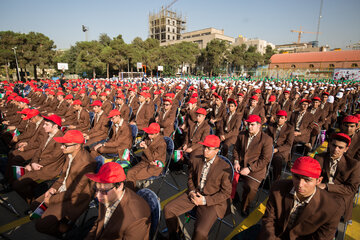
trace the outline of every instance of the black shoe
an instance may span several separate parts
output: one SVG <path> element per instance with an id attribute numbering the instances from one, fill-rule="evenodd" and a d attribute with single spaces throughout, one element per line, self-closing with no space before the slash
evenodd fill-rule
<path id="1" fill-rule="evenodd" d="M 248 208 L 245 210 L 241 210 L 241 216 L 245 218 L 249 216 L 249 209 Z"/>

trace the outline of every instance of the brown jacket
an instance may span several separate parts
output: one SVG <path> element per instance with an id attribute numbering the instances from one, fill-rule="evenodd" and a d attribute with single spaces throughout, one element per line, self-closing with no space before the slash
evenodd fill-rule
<path id="1" fill-rule="evenodd" d="M 122 125 L 119 128 L 117 132 L 116 133 L 116 128 L 114 124 L 112 125 L 113 134 L 111 139 L 104 144 L 106 145 L 102 148 L 109 148 L 107 147 L 116 148 L 119 155 L 121 155 L 123 150 L 126 149 L 130 149 L 132 145 L 132 132 L 129 123 L 123 121 Z"/>
<path id="2" fill-rule="evenodd" d="M 174 131 L 174 123 L 176 116 L 176 109 L 172 108 L 165 114 L 164 110 L 161 110 L 159 116 L 159 120 L 158 122 L 163 133 L 163 136 L 170 137 L 170 136 Z"/>
<path id="3" fill-rule="evenodd" d="M 147 146 L 147 148 L 143 150 L 143 153 L 141 157 L 141 161 L 148 162 L 148 163 L 152 162 L 156 160 L 160 160 L 165 166 L 166 160 L 166 143 L 162 135 L 159 134 L 158 136 L 151 141 L 149 140 L 151 139 L 146 139 L 145 142 Z M 157 170 L 158 169 L 163 169 L 154 165 L 150 165 Z"/>
<path id="4" fill-rule="evenodd" d="M 187 135 L 185 138 L 184 146 L 185 145 L 187 145 L 188 148 L 192 148 L 193 151 L 202 148 L 203 145 L 199 144 L 199 142 L 201 142 L 205 140 L 205 137 L 209 135 L 210 133 L 210 127 L 208 123 L 204 120 L 195 131 L 196 125 L 197 127 L 197 122 L 195 122 L 195 124 L 190 126 L 190 128 L 187 133 Z"/>
<path id="5" fill-rule="evenodd" d="M 317 188 L 316 192 L 311 200 L 306 206 L 302 213 L 298 217 L 293 226 L 290 230 L 287 229 L 290 213 L 294 203 L 294 196 L 290 193 L 293 187 L 293 184 L 291 180 L 281 180 L 274 183 L 271 190 L 267 204 L 265 213 L 262 220 L 262 228 L 257 239 L 260 240 L 274 239 L 278 240 L 283 239 L 316 240 L 321 239 L 328 240 L 333 239 L 343 210 L 342 205 L 343 201 L 334 199 L 334 196 L 323 190 Z"/>
<path id="6" fill-rule="evenodd" d="M 38 149 L 40 145 L 44 139 L 47 139 L 48 135 L 45 131 L 43 127 L 44 123 L 44 121 L 42 118 L 41 122 L 38 127 L 35 131 L 33 136 L 32 136 L 28 142 L 28 144 L 25 148 L 24 146 L 24 152 L 28 151 L 29 150 Z M 36 125 L 35 126 L 36 128 Z"/>
<path id="7" fill-rule="evenodd" d="M 235 111 L 235 112 L 230 121 L 228 122 L 230 115 L 228 112 L 223 118 L 220 125 L 220 135 L 224 135 L 226 140 L 227 139 L 232 138 L 237 136 L 239 132 L 242 120 L 242 118 L 241 114 Z"/>
<path id="8" fill-rule="evenodd" d="M 356 160 L 343 156 L 337 165 L 335 175 L 333 180 L 334 184 L 328 184 L 327 190 L 328 192 L 338 194 L 339 196 L 344 198 L 346 204 L 345 213 L 344 217 L 346 221 L 351 219 L 352 207 L 353 199 L 358 189 L 360 182 L 360 162 Z M 315 158 L 320 164 L 322 168 L 322 172 L 321 176 L 323 177 L 322 183 L 328 183 L 330 175 L 330 154 L 327 152 L 316 155 L 315 154 Z"/>
<path id="9" fill-rule="evenodd" d="M 120 240 L 124 239 L 133 240 L 145 240 L 149 239 L 150 221 L 151 212 L 149 206 L 145 200 L 130 189 L 125 188 L 125 193 L 123 199 L 122 199 L 105 227 L 104 228 L 104 223 L 106 208 L 103 204 L 100 204 L 98 217 L 93 227 L 90 231 L 85 240 Z"/>
<path id="10" fill-rule="evenodd" d="M 78 117 L 78 111 L 75 112 L 76 116 L 76 123 L 74 125 L 76 126 L 76 130 L 78 130 L 82 132 L 87 132 L 90 128 L 90 117 L 88 112 L 84 108 L 80 110 L 80 117 Z"/>
<path id="11" fill-rule="evenodd" d="M 130 117 L 130 109 L 128 105 L 124 103 L 124 104 L 121 105 L 121 108 L 118 104 L 117 108 L 120 112 L 120 116 L 126 121 L 124 122 L 128 122 Z"/>
<path id="12" fill-rule="evenodd" d="M 345 155 L 358 161 L 360 161 L 360 132 L 357 132 L 352 136 L 351 143 L 348 150 Z"/>
<path id="13" fill-rule="evenodd" d="M 109 119 L 106 117 L 105 112 L 102 112 L 102 113 L 99 118 L 99 120 L 98 121 L 95 113 L 93 121 L 93 126 L 87 133 L 89 136 L 89 140 L 93 143 L 106 139 L 108 135 L 108 127 Z"/>
<path id="14" fill-rule="evenodd" d="M 250 167 L 251 169 L 250 176 L 255 178 L 260 181 L 265 178 L 267 166 L 272 158 L 273 144 L 271 137 L 266 134 L 260 130 L 250 143 L 248 148 L 246 149 L 249 137 L 248 131 L 242 131 L 240 132 L 234 147 L 233 153 L 233 157 L 234 161 L 239 161 L 241 168 L 246 167 Z"/>
<path id="15" fill-rule="evenodd" d="M 225 215 L 228 204 L 228 201 L 230 198 L 232 186 L 232 181 L 231 177 L 232 171 L 230 165 L 223 160 L 216 156 L 214 161 L 209 170 L 206 180 L 202 193 L 205 197 L 206 201 L 206 206 L 215 206 L 216 212 L 218 217 L 223 218 Z M 204 165 L 204 160 L 203 155 L 199 155 L 199 156 L 192 158 L 190 162 L 191 163 L 189 171 L 188 182 L 188 192 L 193 191 L 199 190 L 202 170 Z"/>
<path id="16" fill-rule="evenodd" d="M 66 191 L 62 192 L 58 192 L 50 198 L 50 203 L 46 212 L 47 215 L 54 215 L 58 217 L 58 219 L 67 218 L 74 221 L 87 209 L 94 193 L 93 188 L 93 183 L 85 175 L 85 174 L 94 172 L 96 167 L 96 162 L 91 158 L 89 153 L 84 150 L 80 150 L 72 161 L 69 173 L 65 183 L 66 187 Z M 64 166 L 63 164 L 62 172 L 59 178 L 51 187 L 58 190 L 62 184 L 65 178 L 70 159 L 67 155 Z M 44 198 L 43 194 L 40 198 Z"/>
<path id="17" fill-rule="evenodd" d="M 267 129 L 266 132 L 270 137 L 272 137 L 274 144 L 273 142 L 274 148 L 278 148 L 278 153 L 282 156 L 285 161 L 289 161 L 290 159 L 290 155 L 292 146 L 294 139 L 294 128 L 290 123 L 286 122 L 281 129 L 277 140 L 276 143 L 274 141 L 277 129 L 277 125 L 278 124 L 274 123 L 269 124 Z"/>
<path id="18" fill-rule="evenodd" d="M 152 109 L 152 108 L 153 107 L 146 103 L 145 102 L 142 106 L 140 105 L 137 112 L 133 113 L 134 117 L 134 121 L 135 121 L 137 126 L 139 130 L 141 130 L 146 127 L 148 127 L 150 120 L 153 116 L 154 112 Z"/>
<path id="19" fill-rule="evenodd" d="M 113 105 L 112 105 L 111 101 L 107 100 L 102 103 L 102 108 L 106 115 L 108 115 L 111 110 L 113 109 Z"/>
<path id="20" fill-rule="evenodd" d="M 243 119 L 247 119 L 249 115 L 257 115 L 261 117 L 262 123 L 266 122 L 265 121 L 265 111 L 264 107 L 260 104 L 258 103 L 254 110 L 253 110 L 251 114 L 250 113 L 250 108 L 248 105 L 244 110 Z"/>
<path id="21" fill-rule="evenodd" d="M 62 118 L 64 118 L 66 114 L 69 109 L 69 104 L 65 101 L 67 100 L 63 100 L 60 104 L 59 102 L 55 109 L 54 114 L 55 114 L 61 117 Z"/>
<path id="22" fill-rule="evenodd" d="M 303 117 L 300 124 L 299 130 L 301 133 L 301 135 L 297 137 L 295 137 L 295 141 L 298 142 L 306 143 L 309 142 L 310 136 L 313 126 L 313 120 L 314 118 L 312 114 L 307 111 Z M 296 129 L 296 124 L 298 117 L 300 113 L 299 111 L 295 111 L 291 116 L 290 122 Z"/>

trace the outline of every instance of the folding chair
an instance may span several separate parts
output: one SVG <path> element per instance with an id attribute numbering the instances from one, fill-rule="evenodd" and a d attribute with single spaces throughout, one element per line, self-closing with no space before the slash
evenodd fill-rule
<path id="1" fill-rule="evenodd" d="M 230 204 L 228 207 L 227 213 L 224 218 L 217 218 L 217 221 L 219 221 L 219 225 L 216 234 L 216 240 L 218 237 L 218 235 L 220 231 L 221 225 L 223 223 L 228 226 L 228 227 L 233 228 L 236 226 L 236 222 L 235 220 L 232 202 L 230 199 Z M 227 158 L 221 155 L 218 155 L 219 158 L 223 160 L 231 166 L 231 179 L 235 178 L 234 177 L 234 169 L 232 164 L 230 160 Z M 191 219 L 196 220 L 196 207 L 193 208 L 193 209 L 186 213 L 184 214 L 186 215 Z M 229 223 L 223 219 L 230 213 L 228 213 L 229 209 L 232 216 L 233 224 Z M 183 228 L 182 230 L 184 233 L 185 224 L 189 222 L 187 221 L 183 224 Z M 230 206 L 230 210 L 229 208 Z"/>
<path id="2" fill-rule="evenodd" d="M 160 185 L 156 193 L 158 195 L 164 182 L 175 189 L 179 191 L 181 189 L 180 188 L 175 179 L 170 173 L 170 175 L 176 185 L 176 186 L 170 183 L 165 179 L 166 177 L 169 173 L 169 167 L 171 162 L 171 158 L 173 154 L 174 148 L 174 144 L 171 138 L 167 137 L 164 137 L 167 147 L 166 152 L 166 163 L 164 168 L 163 169 L 163 170 L 159 176 L 153 176 L 147 179 L 143 180 L 143 182 L 151 182 L 155 180 L 160 179 L 161 180 Z"/>
<path id="3" fill-rule="evenodd" d="M 155 240 L 157 235 L 158 230 L 161 216 L 161 207 L 159 199 L 157 195 L 152 191 L 149 189 L 145 188 L 138 191 L 137 190 L 137 194 L 146 200 L 146 201 L 149 205 L 151 212 L 151 223 L 149 237 L 150 240 Z"/>

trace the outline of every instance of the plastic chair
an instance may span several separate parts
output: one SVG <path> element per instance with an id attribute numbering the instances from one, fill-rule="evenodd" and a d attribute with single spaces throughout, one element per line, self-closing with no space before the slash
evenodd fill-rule
<path id="1" fill-rule="evenodd" d="M 161 207 L 160 202 L 158 197 L 152 190 L 145 188 L 138 191 L 137 192 L 138 195 L 145 199 L 145 200 L 149 205 L 151 212 L 151 224 L 150 228 L 149 239 L 154 240 L 156 239 L 157 234 L 159 226 L 161 215 Z"/>
<path id="2" fill-rule="evenodd" d="M 136 137 L 138 133 L 138 129 L 136 125 L 130 125 L 132 133 L 133 143 L 134 145 Z"/>

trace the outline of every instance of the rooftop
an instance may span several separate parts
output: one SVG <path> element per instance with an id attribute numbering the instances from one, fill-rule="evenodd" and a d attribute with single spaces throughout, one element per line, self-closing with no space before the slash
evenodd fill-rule
<path id="1" fill-rule="evenodd" d="M 319 52 L 314 52 L 298 53 L 276 54 L 271 57 L 271 62 L 272 64 L 281 63 L 296 63 L 319 62 L 332 62 L 355 61 L 360 61 L 360 50 L 351 50 L 347 51 L 341 51 Z"/>

